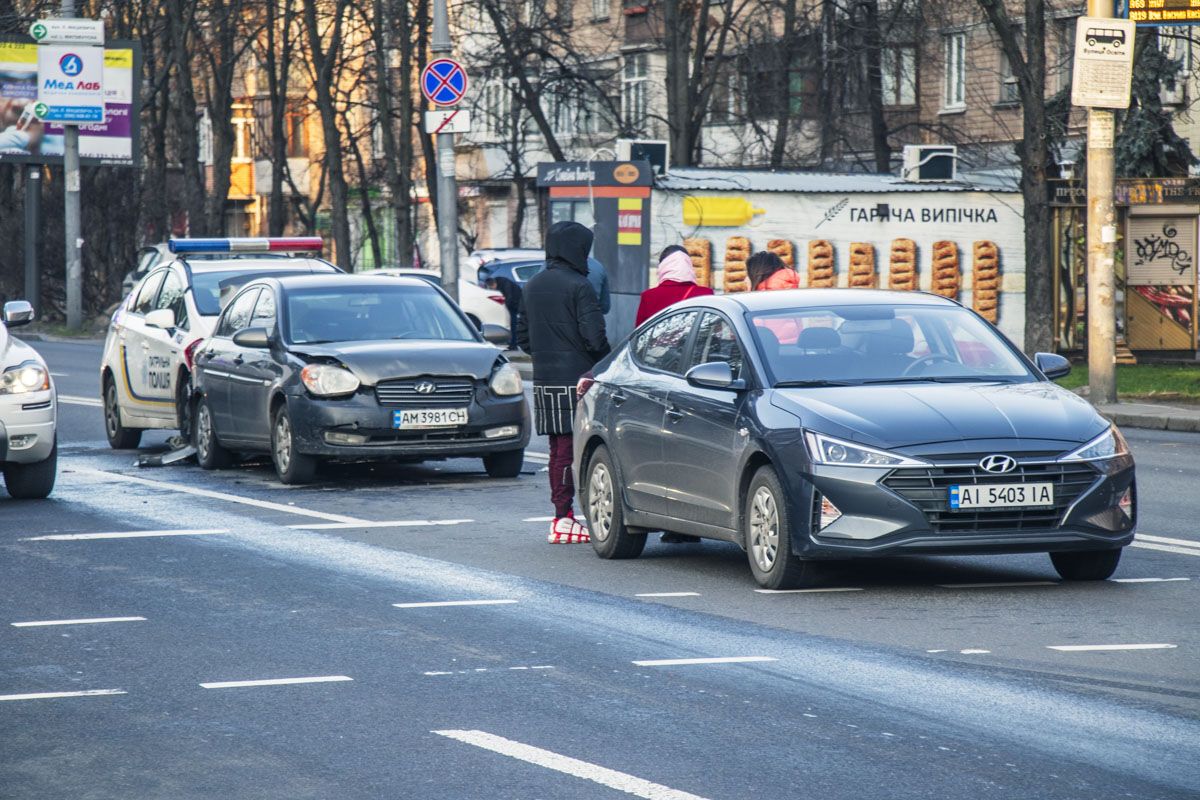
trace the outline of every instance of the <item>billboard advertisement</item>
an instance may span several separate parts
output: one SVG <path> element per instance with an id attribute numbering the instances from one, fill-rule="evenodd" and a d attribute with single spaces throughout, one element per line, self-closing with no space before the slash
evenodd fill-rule
<path id="1" fill-rule="evenodd" d="M 27 41 L 0 40 L 0 162 L 61 164 L 64 146 L 63 128 L 54 122 L 41 122 L 33 112 L 38 100 L 38 65 L 40 45 Z M 81 162 L 86 165 L 135 165 L 139 154 L 139 119 L 140 107 L 135 89 L 140 71 L 140 53 L 136 43 L 115 41 L 105 48 L 103 69 L 104 121 L 79 125 Z"/>

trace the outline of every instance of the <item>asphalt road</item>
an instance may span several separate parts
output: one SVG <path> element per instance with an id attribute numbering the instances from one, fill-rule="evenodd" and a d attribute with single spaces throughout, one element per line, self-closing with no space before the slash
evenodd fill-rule
<path id="1" fill-rule="evenodd" d="M 36 344 L 51 365 L 61 397 L 61 479 L 49 502 L 0 502 L 0 798 L 152 798 L 740 798 L 1195 797 L 1200 790 L 1200 551 L 1197 436 L 1127 431 L 1139 465 L 1141 539 L 1127 551 L 1113 582 L 1062 585 L 1045 556 L 879 559 L 827 568 L 820 592 L 757 593 L 742 552 L 732 545 L 650 545 L 638 561 L 603 562 L 587 547 L 549 547 L 544 457 L 531 451 L 526 474 L 512 481 L 489 481 L 476 460 L 411 467 L 356 465 L 328 468 L 315 486 L 284 488 L 264 459 L 212 474 L 191 465 L 140 470 L 134 453 L 108 450 L 98 407 L 97 345 Z M 129 532 L 175 534 L 94 538 L 43 538 Z M 654 663 L 692 659 L 740 659 L 730 663 Z M 161 449 L 166 435 L 153 434 L 143 450 Z M 98 618 L 115 621 L 26 625 Z M 227 685 L 294 679 L 304 683 Z"/>

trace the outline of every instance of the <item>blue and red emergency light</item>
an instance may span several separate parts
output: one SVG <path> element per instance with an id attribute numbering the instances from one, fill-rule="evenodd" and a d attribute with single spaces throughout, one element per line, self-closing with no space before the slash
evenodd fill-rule
<path id="1" fill-rule="evenodd" d="M 169 239 L 168 249 L 174 254 L 231 253 L 321 252 L 324 241 L 319 237 L 278 237 L 274 238 L 197 238 Z"/>

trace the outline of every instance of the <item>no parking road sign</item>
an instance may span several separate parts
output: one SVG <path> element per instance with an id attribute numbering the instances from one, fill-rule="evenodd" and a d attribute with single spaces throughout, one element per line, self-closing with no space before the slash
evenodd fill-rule
<path id="1" fill-rule="evenodd" d="M 421 87 L 423 95 L 433 104 L 443 106 L 453 105 L 461 101 L 467 90 L 468 81 L 466 73 L 461 64 L 448 58 L 441 58 L 428 63 L 421 77 Z"/>

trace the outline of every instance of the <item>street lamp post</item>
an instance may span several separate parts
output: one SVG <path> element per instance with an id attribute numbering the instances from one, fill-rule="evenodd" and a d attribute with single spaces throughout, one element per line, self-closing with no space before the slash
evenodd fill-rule
<path id="1" fill-rule="evenodd" d="M 439 236 L 442 288 L 457 302 L 459 298 L 458 285 L 459 273 L 457 237 L 458 219 L 458 194 L 455 169 L 454 134 L 446 132 L 437 133 L 438 199 L 438 230 Z M 448 54 L 453 50 L 450 36 L 447 0 L 434 0 L 431 51 L 435 54 Z"/>
<path id="2" fill-rule="evenodd" d="M 1108 108 L 1088 107 L 1087 163 L 1087 288 L 1089 397 L 1093 404 L 1116 403 L 1115 348 L 1116 327 L 1115 312 L 1115 265 L 1116 219 L 1114 199 L 1115 169 L 1113 139 L 1115 112 Z M 1087 16 L 1109 18 L 1113 16 L 1113 0 L 1087 0 Z"/>

